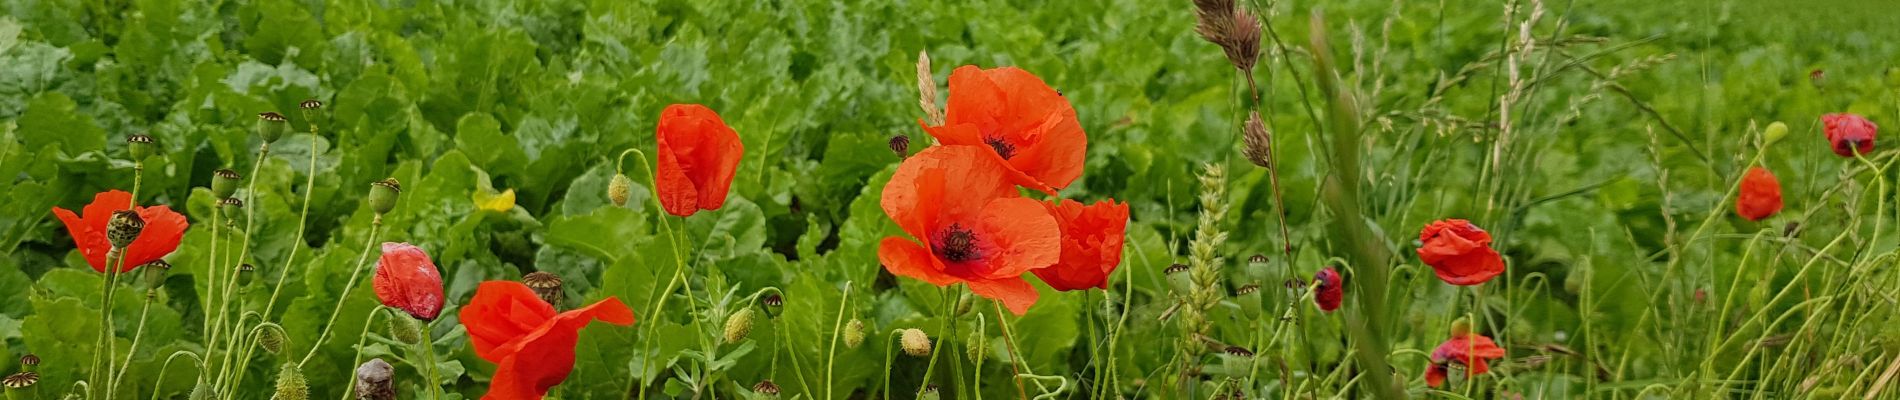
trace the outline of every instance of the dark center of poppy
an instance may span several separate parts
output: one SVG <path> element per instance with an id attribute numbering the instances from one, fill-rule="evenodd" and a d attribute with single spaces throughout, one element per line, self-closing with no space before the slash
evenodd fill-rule
<path id="1" fill-rule="evenodd" d="M 953 223 L 940 234 L 939 239 L 933 247 L 938 257 L 950 262 L 963 262 L 977 259 L 980 255 L 976 243 L 974 232 L 957 224 Z"/>
<path id="2" fill-rule="evenodd" d="M 1006 160 L 1010 159 L 1015 155 L 1016 151 L 1015 145 L 1009 143 L 1000 137 L 985 137 L 984 142 L 992 147 L 1000 157 Z"/>

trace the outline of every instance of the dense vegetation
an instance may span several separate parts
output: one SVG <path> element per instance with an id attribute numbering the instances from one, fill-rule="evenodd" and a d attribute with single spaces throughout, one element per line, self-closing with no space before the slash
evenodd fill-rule
<path id="1" fill-rule="evenodd" d="M 632 327 L 597 323 L 579 331 L 575 369 L 549 398 L 684 398 L 759 396 L 757 382 L 774 381 L 786 398 L 912 398 L 929 385 L 950 398 L 1200 398 L 1237 393 L 1247 398 L 1407 396 L 1469 398 L 1895 397 L 1900 386 L 1900 288 L 1896 144 L 1877 138 L 1870 154 L 1841 158 L 1830 148 L 1821 115 L 1851 112 L 1893 129 L 1900 120 L 1900 8 L 1880 1 L 1326 1 L 1242 1 L 1264 23 L 1252 89 L 1220 47 L 1197 34 L 1196 1 L 1003 1 L 594 0 L 586 1 L 0 0 L 0 284 L 0 338 L 13 356 L 34 355 L 40 363 L 0 368 L 36 381 L 6 390 L 15 399 L 98 392 L 96 357 L 110 347 L 125 373 L 112 398 L 187 398 L 197 386 L 217 387 L 219 398 L 263 399 L 299 376 L 316 399 L 346 397 L 362 359 L 389 360 L 401 398 L 473 398 L 487 393 L 498 367 L 479 355 L 459 314 L 483 283 L 545 271 L 561 277 L 568 306 L 619 298 L 638 316 Z M 1020 317 L 968 292 L 892 275 L 879 265 L 879 240 L 905 236 L 879 202 L 901 159 L 891 151 L 893 135 L 912 138 L 911 153 L 929 146 L 919 102 L 918 54 L 927 50 L 935 89 L 960 65 L 1021 67 L 1061 91 L 1089 136 L 1084 174 L 1053 198 L 1125 201 L 1131 208 L 1120 265 L 1106 290 L 1051 291 Z M 139 205 L 168 205 L 190 221 L 166 273 L 149 291 L 141 273 L 117 277 L 107 325 L 99 320 L 109 275 L 94 271 L 52 208 L 79 210 L 108 189 L 134 192 Z M 683 219 L 663 213 L 650 184 L 660 112 L 671 103 L 706 104 L 737 132 L 745 150 L 724 207 Z M 383 241 L 413 243 L 439 266 L 448 309 L 429 325 L 427 347 L 404 342 L 406 314 L 383 307 L 368 277 Z M 1421 228 L 1456 217 L 1486 228 L 1509 270 L 1481 286 L 1449 286 L 1418 258 Z M 1484 374 L 1428 386 L 1426 369 L 1456 326 L 1492 338 L 1508 352 Z M 1738 183 L 1755 164 L 1774 172 L 1786 208 L 1757 222 L 1736 215 Z M 1242 129 L 1258 97 L 1278 174 L 1250 162 Z M 1344 308 L 1328 313 L 1312 305 L 1314 273 L 1329 266 L 1346 276 Z M 240 211 L 222 215 L 215 170 L 239 172 Z M 282 112 L 289 130 L 260 157 L 261 112 Z M 400 200 L 381 214 L 365 200 L 385 177 L 400 181 Z M 1210 299 L 1203 330 L 1181 322 L 1183 304 Z M 928 334 L 925 357 L 904 355 L 904 329 Z M 631 177 L 625 207 L 608 197 L 616 173 Z M 1171 280 L 1163 270 L 1179 262 L 1213 275 Z M 154 138 L 153 156 L 133 160 L 133 134 Z M 749 334 L 727 342 L 735 314 L 751 318 Z M 855 319 L 865 327 L 863 345 L 843 345 Z M 1790 133 L 1776 142 L 1763 132 L 1779 120 Z M 95 345 L 103 327 L 114 326 L 112 346 Z"/>

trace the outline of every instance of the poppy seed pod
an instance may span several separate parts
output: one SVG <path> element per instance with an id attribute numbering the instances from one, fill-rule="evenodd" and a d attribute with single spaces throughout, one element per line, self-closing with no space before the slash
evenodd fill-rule
<path id="1" fill-rule="evenodd" d="M 386 178 L 386 179 L 374 182 L 367 197 L 367 201 L 373 211 L 378 215 L 386 214 L 395 207 L 401 191 L 400 182 L 393 178 Z"/>
<path id="2" fill-rule="evenodd" d="M 296 365 L 292 363 L 286 363 L 280 371 L 272 399 L 279 400 L 308 400 L 308 384 L 303 375 Z"/>
<path id="3" fill-rule="evenodd" d="M 286 117 L 279 113 L 275 112 L 265 112 L 259 114 L 258 131 L 259 135 L 266 144 L 275 142 L 283 136 L 289 129 Z"/>
<path id="4" fill-rule="evenodd" d="M 760 297 L 759 302 L 760 307 L 768 317 L 775 319 L 782 314 L 784 306 L 784 301 L 782 296 L 776 293 L 770 293 Z"/>
<path id="5" fill-rule="evenodd" d="M 761 381 L 752 387 L 752 391 L 766 399 L 778 399 L 781 392 L 781 388 L 771 380 L 767 379 Z"/>
<path id="6" fill-rule="evenodd" d="M 1809 75 L 1809 79 L 1812 86 L 1818 89 L 1824 89 L 1827 81 L 1825 71 L 1822 69 L 1817 68 L 1810 71 Z"/>
<path id="7" fill-rule="evenodd" d="M 726 343 L 731 344 L 737 343 L 745 339 L 751 330 L 754 311 L 752 307 L 744 307 L 729 316 L 726 321 L 724 327 L 724 339 Z"/>
<path id="8" fill-rule="evenodd" d="M 300 102 L 299 107 L 305 110 L 313 110 L 321 108 L 324 104 L 319 100 L 315 99 L 303 100 L 305 101 Z"/>
<path id="9" fill-rule="evenodd" d="M 246 263 L 240 265 L 237 269 L 240 281 L 240 285 L 244 286 L 248 286 L 255 280 L 254 278 L 255 266 L 251 264 Z"/>
<path id="10" fill-rule="evenodd" d="M 220 169 L 213 172 L 213 176 L 211 182 L 210 187 L 215 197 L 220 199 L 232 197 L 237 189 L 241 177 L 237 172 L 230 169 Z"/>
<path id="11" fill-rule="evenodd" d="M 900 134 L 891 137 L 888 144 L 890 149 L 901 159 L 906 158 L 910 155 L 909 149 L 911 140 L 909 136 Z"/>
<path id="12" fill-rule="evenodd" d="M 20 361 L 23 366 L 30 367 L 37 366 L 41 363 L 41 359 L 37 355 L 29 353 L 21 357 Z"/>
<path id="13" fill-rule="evenodd" d="M 843 334 L 845 343 L 848 348 L 856 348 L 861 345 L 865 338 L 865 327 L 863 322 L 857 318 L 853 318 L 847 323 Z"/>
<path id="14" fill-rule="evenodd" d="M 154 138 L 145 134 L 134 134 L 127 137 L 127 147 L 128 153 L 134 163 L 139 163 L 154 153 L 157 147 Z"/>
<path id="15" fill-rule="evenodd" d="M 1249 372 L 1253 367 L 1255 353 L 1245 348 L 1237 346 L 1228 346 L 1222 351 L 1228 356 L 1223 358 L 1223 365 L 1228 371 L 1238 374 L 1244 374 Z"/>
<path id="16" fill-rule="evenodd" d="M 612 203 L 617 206 L 624 207 L 629 200 L 630 190 L 632 183 L 631 179 L 624 174 L 616 173 L 611 179 L 608 186 L 608 196 Z"/>
<path id="17" fill-rule="evenodd" d="M 920 330 L 912 328 L 901 331 L 900 341 L 900 345 L 903 351 L 907 354 L 916 357 L 925 357 L 929 356 L 932 348 L 931 342 L 927 334 Z"/>
<path id="18" fill-rule="evenodd" d="M 940 400 L 941 398 L 940 390 L 938 386 L 930 383 L 918 397 L 919 400 Z"/>
<path id="19" fill-rule="evenodd" d="M 10 374 L 4 378 L 4 386 L 8 389 L 23 389 L 34 385 L 40 380 L 40 376 L 37 372 L 27 371 Z"/>
<path id="20" fill-rule="evenodd" d="M 556 308 L 561 308 L 564 299 L 563 280 L 555 274 L 543 271 L 537 271 L 523 276 L 522 282 L 531 289 L 544 301 Z"/>
<path id="21" fill-rule="evenodd" d="M 168 270 L 172 267 L 169 263 L 161 259 L 150 262 L 143 266 L 145 283 L 148 291 L 148 295 L 155 295 L 156 291 L 163 287 Z"/>
<path id="22" fill-rule="evenodd" d="M 1765 148 L 1778 142 L 1788 135 L 1789 129 L 1785 123 L 1777 121 L 1768 125 L 1765 129 L 1763 135 L 1763 147 Z"/>
<path id="23" fill-rule="evenodd" d="M 410 318 L 405 315 L 401 317 L 392 317 L 389 321 L 389 328 L 391 338 L 403 343 L 412 344 L 416 344 L 421 342 L 421 328 L 418 321 L 413 318 Z"/>
<path id="24" fill-rule="evenodd" d="M 1180 295 L 1185 295 L 1192 292 L 1194 285 L 1188 272 L 1189 268 L 1186 264 L 1174 264 L 1164 269 L 1164 273 L 1173 290 Z"/>
<path id="25" fill-rule="evenodd" d="M 1244 314 L 1250 318 L 1257 318 L 1261 316 L 1264 310 L 1264 307 L 1258 285 L 1254 284 L 1248 284 L 1237 289 L 1235 299 L 1239 304 Z"/>
<path id="26" fill-rule="evenodd" d="M 108 222 L 107 238 L 109 243 L 116 249 L 124 249 L 137 239 L 144 227 L 145 223 L 138 213 L 130 210 L 121 210 L 113 213 L 111 218 Z"/>
<path id="27" fill-rule="evenodd" d="M 234 197 L 226 197 L 218 201 L 218 209 L 219 215 L 229 223 L 234 223 L 238 218 L 242 216 L 243 201 Z"/>
<path id="28" fill-rule="evenodd" d="M 375 358 L 360 365 L 355 371 L 355 391 L 357 400 L 395 400 L 395 390 L 393 384 L 393 376 L 394 370 L 392 366 L 379 358 Z"/>

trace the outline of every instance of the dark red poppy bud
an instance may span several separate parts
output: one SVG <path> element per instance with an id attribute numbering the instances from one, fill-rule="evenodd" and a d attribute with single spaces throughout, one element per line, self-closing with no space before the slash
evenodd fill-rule
<path id="1" fill-rule="evenodd" d="M 1317 283 L 1317 288 L 1314 297 L 1315 304 L 1323 311 L 1330 312 L 1339 308 L 1343 299 L 1343 277 L 1333 267 L 1328 267 L 1317 272 L 1314 279 Z"/>

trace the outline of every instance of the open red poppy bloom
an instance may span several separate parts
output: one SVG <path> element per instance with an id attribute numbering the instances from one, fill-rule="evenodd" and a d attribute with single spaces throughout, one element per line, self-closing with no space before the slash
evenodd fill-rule
<path id="1" fill-rule="evenodd" d="M 1449 284 L 1465 286 L 1481 284 L 1505 271 L 1505 267 L 1501 255 L 1489 246 L 1492 240 L 1488 233 L 1463 219 L 1448 219 L 1434 222 L 1423 229 L 1419 238 L 1424 244 L 1416 250 L 1421 260 L 1432 267 L 1439 278 Z"/>
<path id="2" fill-rule="evenodd" d="M 373 288 L 379 299 L 385 306 L 403 310 L 419 320 L 433 321 L 442 309 L 445 301 L 442 277 L 428 255 L 421 249 L 407 243 L 386 242 L 382 244 L 382 253 L 378 261 L 373 279 Z"/>
<path id="3" fill-rule="evenodd" d="M 1737 214 L 1751 221 L 1758 221 L 1778 213 L 1783 207 L 1780 186 L 1776 177 L 1767 169 L 1757 166 L 1750 169 L 1744 176 L 1741 182 L 1736 204 L 1736 210 Z"/>
<path id="4" fill-rule="evenodd" d="M 985 146 L 1012 168 L 1033 179 L 1018 184 L 1051 193 L 1072 183 L 1083 171 L 1087 138 L 1069 101 L 1060 93 L 1029 72 L 1013 67 L 1005 67 L 985 70 L 975 66 L 963 66 L 954 70 L 949 79 L 949 94 L 943 126 L 924 126 L 927 132 L 944 145 Z"/>
<path id="5" fill-rule="evenodd" d="M 700 210 L 717 210 L 723 206 L 739 162 L 743 157 L 744 147 L 737 135 L 715 112 L 705 106 L 694 104 L 673 104 L 663 110 L 656 129 L 658 159 L 655 179 L 656 193 L 665 211 L 676 216 L 689 216 Z"/>
<path id="6" fill-rule="evenodd" d="M 126 272 L 160 259 L 176 250 L 189 224 L 184 216 L 163 205 L 151 207 L 134 207 L 131 194 L 123 191 L 112 190 L 96 194 L 93 201 L 82 209 L 83 216 L 63 208 L 55 207 L 51 210 L 64 224 L 81 254 L 96 271 L 103 272 L 107 271 L 108 255 L 112 246 L 107 236 L 107 226 L 114 212 L 133 209 L 144 222 L 144 227 L 134 241 L 124 249 L 123 259 L 118 272 Z"/>
<path id="7" fill-rule="evenodd" d="M 1065 200 L 1043 203 L 1060 226 L 1062 239 L 1060 260 L 1052 266 L 1031 270 L 1034 274 L 1055 289 L 1064 291 L 1081 290 L 1092 288 L 1107 288 L 1109 275 L 1118 267 L 1121 260 L 1126 228 L 1129 217 L 1129 205 L 1106 200 L 1087 206 L 1073 200 Z"/>
<path id="8" fill-rule="evenodd" d="M 1436 387 L 1441 385 L 1447 377 L 1449 363 L 1457 363 L 1467 369 L 1467 376 L 1479 375 L 1488 372 L 1487 359 L 1494 359 L 1506 357 L 1506 350 L 1497 346 L 1492 339 L 1481 335 L 1469 334 L 1457 335 L 1438 346 L 1430 355 L 1430 364 L 1427 369 L 1425 379 L 1430 386 Z"/>
<path id="9" fill-rule="evenodd" d="M 478 356 L 498 365 L 488 393 L 482 398 L 488 400 L 540 400 L 548 390 L 564 381 L 573 370 L 578 331 L 596 319 L 621 326 L 634 324 L 633 312 L 616 298 L 611 297 L 583 308 L 559 313 L 524 284 L 512 281 L 487 281 L 481 283 L 470 303 L 458 313 Z"/>
<path id="10" fill-rule="evenodd" d="M 1322 311 L 1330 312 L 1339 308 L 1343 300 L 1343 278 L 1333 267 L 1327 267 L 1317 272 L 1314 278 L 1318 283 L 1314 299 L 1315 303 Z"/>
<path id="11" fill-rule="evenodd" d="M 1038 299 L 1038 292 L 1022 277 L 1026 272 L 1058 263 L 1062 253 L 1062 230 L 1043 203 L 1020 196 L 1010 177 L 1018 174 L 989 153 L 987 148 L 972 146 L 934 146 L 905 160 L 882 191 L 881 206 L 894 222 L 917 241 L 902 237 L 887 237 L 880 243 L 879 258 L 885 268 L 896 275 L 922 280 L 941 287 L 965 282 L 975 294 L 1001 302 L 1016 314 L 1023 314 Z"/>
<path id="12" fill-rule="evenodd" d="M 1874 142 L 1878 127 L 1874 123 L 1859 115 L 1847 113 L 1824 114 L 1821 118 L 1824 123 L 1824 130 L 1834 152 L 1841 157 L 1853 157 L 1857 153 L 1864 155 L 1871 153 L 1874 148 Z"/>

